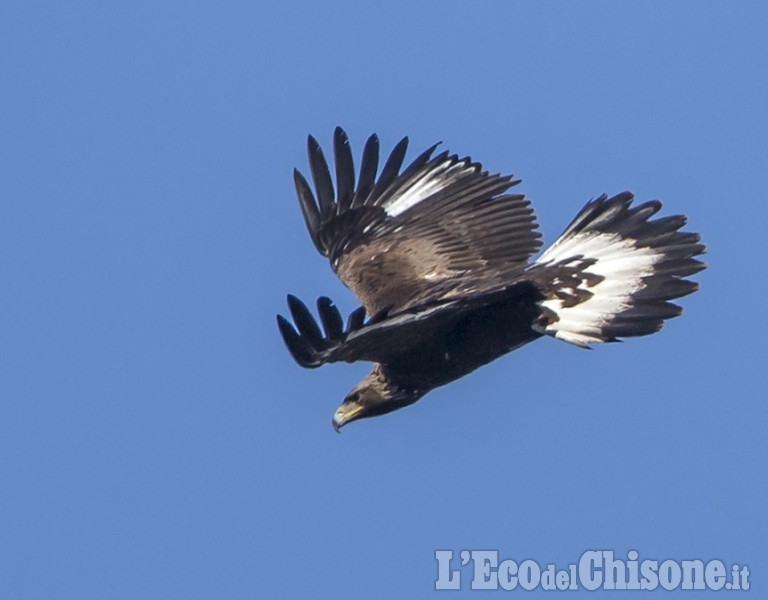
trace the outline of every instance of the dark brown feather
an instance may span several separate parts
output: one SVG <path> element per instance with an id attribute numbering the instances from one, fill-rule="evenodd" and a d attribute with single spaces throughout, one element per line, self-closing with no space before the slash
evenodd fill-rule
<path id="1" fill-rule="evenodd" d="M 391 152 L 377 181 L 378 137 L 372 135 L 365 145 L 356 192 L 350 192 L 354 186 L 353 163 L 346 134 L 338 127 L 334 134 L 337 189 L 335 201 L 328 166 L 318 143 L 311 135 L 308 142 L 311 170 L 316 189 L 317 205 L 304 179 L 297 175 L 297 191 L 308 228 L 319 251 L 330 258 L 334 271 L 355 294 L 371 315 L 390 305 L 395 312 L 411 306 L 413 302 L 439 299 L 442 290 L 477 289 L 484 280 L 491 286 L 504 279 L 504 273 L 518 272 L 540 245 L 535 218 L 527 200 L 520 194 L 503 194 L 519 181 L 510 176 L 490 175 L 479 163 L 444 152 L 432 158 L 436 144 L 423 152 L 401 172 L 409 138 L 403 138 Z"/>

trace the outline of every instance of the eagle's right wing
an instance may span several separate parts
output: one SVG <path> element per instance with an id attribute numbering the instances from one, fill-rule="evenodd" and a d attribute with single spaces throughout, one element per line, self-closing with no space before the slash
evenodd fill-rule
<path id="1" fill-rule="evenodd" d="M 536 221 L 527 199 L 521 194 L 503 194 L 506 190 L 517 183 L 511 176 L 491 175 L 478 163 L 443 152 L 432 158 L 436 146 L 430 147 L 400 173 L 408 141 L 406 137 L 394 148 L 377 179 L 379 144 L 374 134 L 365 145 L 357 184 L 348 138 L 342 129 L 336 128 L 334 136 L 336 190 L 322 151 L 314 138 L 308 140 L 309 160 L 317 197 L 313 193 L 307 181 L 298 171 L 294 172 L 297 193 L 310 235 L 318 251 L 329 259 L 336 274 L 355 294 L 371 316 L 389 308 L 393 313 L 433 301 L 491 289 L 512 272 L 521 271 L 540 245 Z"/>

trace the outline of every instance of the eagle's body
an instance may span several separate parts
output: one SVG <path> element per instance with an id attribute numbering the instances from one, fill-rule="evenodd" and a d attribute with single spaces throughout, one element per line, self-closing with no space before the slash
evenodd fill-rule
<path id="1" fill-rule="evenodd" d="M 387 347 L 380 362 L 385 365 L 390 378 L 402 387 L 415 392 L 425 392 L 453 381 L 542 335 L 531 328 L 530 324 L 540 312 L 536 304 L 542 297 L 532 284 L 520 283 L 505 291 L 503 295 L 486 305 L 465 313 L 448 311 L 446 320 L 435 324 L 422 334 L 393 347 Z"/>
<path id="2" fill-rule="evenodd" d="M 657 200 L 633 207 L 628 191 L 611 198 L 603 196 L 587 204 L 565 231 L 535 262 L 528 262 L 541 245 L 533 212 L 523 194 L 504 194 L 518 180 L 484 172 L 480 164 L 443 153 L 433 158 L 434 145 L 400 173 L 408 138 L 397 145 L 377 178 L 378 140 L 374 135 L 366 143 L 357 186 L 347 135 L 337 127 L 334 138 L 336 190 L 320 146 L 309 136 L 309 159 L 318 199 L 300 173 L 294 172 L 298 196 L 310 235 L 319 252 L 328 257 L 335 272 L 364 305 L 350 315 L 346 327 L 330 299 L 320 298 L 317 305 L 323 332 L 304 304 L 289 295 L 289 306 L 298 331 L 283 317 L 278 317 L 279 328 L 293 357 L 304 367 L 316 367 L 329 362 L 373 361 L 373 372 L 350 393 L 334 416 L 335 429 L 353 420 L 383 414 L 413 403 L 429 391 L 454 380 L 544 334 L 581 346 L 652 333 L 682 310 L 668 301 L 695 291 L 698 285 L 683 278 L 705 268 L 693 257 L 704 252 L 697 234 L 679 232 L 686 218 L 678 216 L 649 220 L 662 206 Z"/>

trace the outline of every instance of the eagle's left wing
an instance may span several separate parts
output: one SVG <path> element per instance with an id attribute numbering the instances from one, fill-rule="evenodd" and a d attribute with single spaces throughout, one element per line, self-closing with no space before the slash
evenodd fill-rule
<path id="1" fill-rule="evenodd" d="M 415 347 L 429 337 L 431 332 L 461 319 L 468 314 L 514 294 L 538 296 L 538 291 L 532 283 L 522 277 L 517 281 L 512 281 L 494 291 L 441 300 L 408 308 L 395 314 L 382 311 L 366 320 L 363 306 L 350 313 L 345 326 L 337 308 L 328 297 L 320 297 L 317 301 L 317 312 L 320 318 L 319 324 L 306 305 L 293 295 L 287 297 L 290 312 L 294 325 L 282 315 L 277 316 L 278 327 L 285 343 L 294 360 L 301 366 L 307 368 L 316 368 L 328 363 L 366 361 L 386 364 L 398 356 L 406 349 Z"/>
<path id="2" fill-rule="evenodd" d="M 478 163 L 443 152 L 432 158 L 436 146 L 430 147 L 400 173 L 408 142 L 406 137 L 394 148 L 377 178 L 379 143 L 374 134 L 365 145 L 357 184 L 348 138 L 342 129 L 336 128 L 334 135 L 336 190 L 322 150 L 313 136 L 308 139 L 309 160 L 317 197 L 313 193 L 307 181 L 298 171 L 294 171 L 296 190 L 310 235 L 318 251 L 329 259 L 334 272 L 356 295 L 370 316 L 386 309 L 393 313 L 427 302 L 492 288 L 510 273 L 521 270 L 541 245 L 533 212 L 523 194 L 503 194 L 518 181 L 509 176 L 491 175 Z"/>

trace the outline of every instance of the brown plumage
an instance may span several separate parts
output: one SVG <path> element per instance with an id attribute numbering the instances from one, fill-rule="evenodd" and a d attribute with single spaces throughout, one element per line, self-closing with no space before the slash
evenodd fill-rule
<path id="1" fill-rule="evenodd" d="M 609 199 L 605 195 L 587 204 L 556 242 L 533 263 L 528 262 L 541 246 L 534 213 L 524 195 L 506 193 L 519 182 L 510 176 L 490 175 L 479 163 L 444 152 L 432 157 L 436 146 L 430 147 L 401 172 L 408 138 L 396 145 L 377 178 L 378 139 L 371 135 L 365 146 L 357 184 L 348 138 L 340 127 L 334 132 L 335 189 L 325 157 L 314 137 L 308 137 L 309 160 L 316 196 L 301 173 L 294 171 L 295 185 L 309 233 L 318 251 L 329 259 L 333 270 L 363 305 L 349 316 L 346 327 L 331 300 L 321 297 L 316 304 L 323 331 L 302 302 L 289 295 L 289 306 L 296 328 L 279 315 L 278 326 L 292 356 L 303 367 L 316 367 L 329 362 L 372 361 L 375 368 L 346 398 L 333 417 L 336 429 L 355 419 L 387 413 L 413 403 L 430 390 L 454 380 L 545 333 L 580 346 L 655 332 L 666 319 L 680 314 L 680 308 L 668 301 L 695 291 L 697 285 L 683 278 L 705 268 L 693 257 L 705 251 L 697 234 L 679 232 L 686 219 L 680 216 L 649 220 L 662 207 L 658 200 L 631 207 L 632 195 L 628 191 Z"/>

